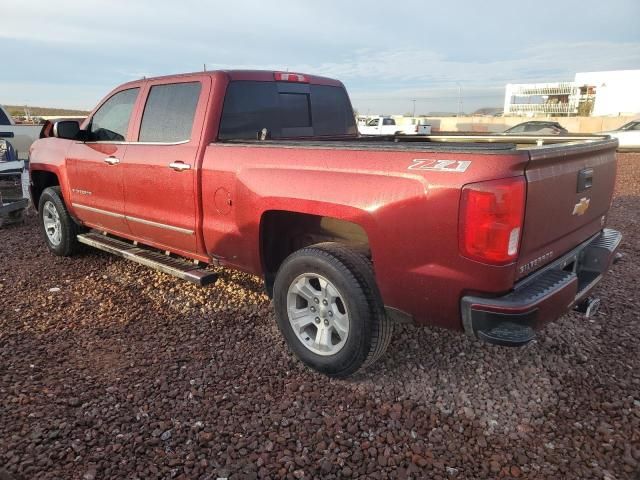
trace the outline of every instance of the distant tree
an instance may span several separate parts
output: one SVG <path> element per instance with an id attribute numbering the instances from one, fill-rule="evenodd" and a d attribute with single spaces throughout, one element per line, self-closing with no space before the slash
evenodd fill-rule
<path id="1" fill-rule="evenodd" d="M 81 116 L 86 116 L 90 111 L 58 108 L 44 107 L 27 107 L 32 116 L 51 116 L 55 115 L 68 116 L 74 115 Z M 25 106 L 5 105 L 5 109 L 13 116 L 24 116 L 25 112 Z"/>
<path id="2" fill-rule="evenodd" d="M 594 100 L 592 99 L 588 99 L 586 100 L 582 100 L 579 102 L 578 111 L 578 116 L 590 116 L 593 110 L 594 104 Z"/>

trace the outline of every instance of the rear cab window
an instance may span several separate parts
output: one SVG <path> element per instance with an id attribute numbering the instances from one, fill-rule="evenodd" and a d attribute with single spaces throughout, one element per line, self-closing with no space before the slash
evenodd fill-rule
<path id="1" fill-rule="evenodd" d="M 288 138 L 357 135 L 355 120 L 346 91 L 343 87 L 286 82 L 237 80 L 230 82 L 225 97 L 218 138 L 222 140 L 247 140 L 256 139 L 262 130 L 266 129 L 270 139 Z"/>

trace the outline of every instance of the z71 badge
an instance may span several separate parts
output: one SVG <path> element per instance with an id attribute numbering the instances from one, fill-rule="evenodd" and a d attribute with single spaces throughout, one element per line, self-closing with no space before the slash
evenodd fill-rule
<path id="1" fill-rule="evenodd" d="M 470 165 L 472 161 L 446 160 L 414 159 L 412 164 L 407 169 L 414 170 L 423 170 L 445 172 L 453 172 L 460 173 L 465 172 Z"/>

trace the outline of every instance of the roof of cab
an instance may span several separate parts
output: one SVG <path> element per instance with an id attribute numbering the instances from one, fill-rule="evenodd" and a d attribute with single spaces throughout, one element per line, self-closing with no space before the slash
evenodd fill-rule
<path id="1" fill-rule="evenodd" d="M 275 81 L 274 75 L 284 71 L 270 70 L 206 70 L 206 71 L 167 75 L 163 76 L 148 77 L 128 82 L 120 86 L 139 83 L 144 81 L 167 80 L 174 79 L 179 80 L 193 76 L 209 75 L 213 77 L 222 75 L 226 76 L 230 80 L 261 81 Z M 313 84 L 334 86 L 343 87 L 343 83 L 338 80 L 326 77 L 306 74 L 304 73 L 294 72 L 307 78 L 309 84 Z M 283 72 L 286 73 L 295 73 L 293 72 Z"/>

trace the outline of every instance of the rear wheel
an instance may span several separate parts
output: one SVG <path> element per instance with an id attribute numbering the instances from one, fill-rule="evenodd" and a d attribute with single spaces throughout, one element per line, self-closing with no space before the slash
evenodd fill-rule
<path id="1" fill-rule="evenodd" d="M 278 325 L 292 351 L 309 367 L 331 376 L 345 377 L 373 363 L 382 356 L 388 345 L 392 334 L 392 323 L 387 317 L 377 288 L 371 264 L 366 257 L 342 245 L 334 243 L 324 243 L 302 249 L 292 254 L 284 261 L 277 274 L 274 286 L 274 300 Z"/>
<path id="2" fill-rule="evenodd" d="M 38 212 L 42 231 L 47 246 L 52 253 L 58 256 L 70 256 L 78 250 L 79 244 L 76 238 L 78 231 L 78 227 L 69 214 L 64 203 L 61 193 L 60 187 L 47 187 L 40 196 Z"/>

